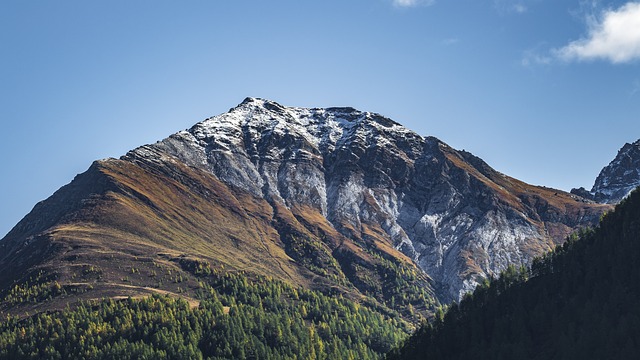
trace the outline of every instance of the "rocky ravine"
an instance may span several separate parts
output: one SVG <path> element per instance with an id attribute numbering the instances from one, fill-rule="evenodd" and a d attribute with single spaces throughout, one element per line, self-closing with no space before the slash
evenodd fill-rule
<path id="1" fill-rule="evenodd" d="M 141 147 L 128 153 L 122 160 L 134 162 L 152 162 L 159 156 L 171 156 L 191 167 L 210 172 L 227 185 L 265 199 L 272 205 L 283 204 L 299 217 L 304 218 L 303 208 L 312 208 L 326 218 L 335 229 L 351 239 L 384 238 L 407 255 L 435 281 L 437 293 L 443 301 L 457 300 L 466 292 L 472 290 L 483 277 L 497 274 L 509 264 L 525 264 L 562 241 L 577 227 L 594 224 L 608 207 L 589 202 L 579 197 L 557 190 L 529 185 L 495 171 L 480 159 L 466 152 L 455 150 L 433 137 L 423 137 L 382 116 L 349 108 L 314 109 L 285 107 L 268 100 L 249 98 L 227 113 L 208 119 L 155 144 Z M 369 231 L 376 226 L 384 231 Z"/>

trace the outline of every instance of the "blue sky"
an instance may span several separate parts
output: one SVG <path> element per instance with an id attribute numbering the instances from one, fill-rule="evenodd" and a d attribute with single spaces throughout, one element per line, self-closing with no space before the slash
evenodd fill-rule
<path id="1" fill-rule="evenodd" d="M 0 3 L 0 116 L 3 136 L 0 146 L 0 237 L 38 203 L 88 167 L 94 159 L 119 156 L 138 145 L 154 142 L 210 116 L 225 112 L 248 96 L 268 98 L 289 106 L 349 106 L 386 115 L 423 135 L 433 135 L 456 148 L 473 152 L 498 170 L 528 182 L 567 190 L 580 186 L 590 188 L 596 176 L 624 143 L 640 139 L 640 6 L 637 1 L 490 0 L 195 1 L 38 1 L 4 0 Z"/>

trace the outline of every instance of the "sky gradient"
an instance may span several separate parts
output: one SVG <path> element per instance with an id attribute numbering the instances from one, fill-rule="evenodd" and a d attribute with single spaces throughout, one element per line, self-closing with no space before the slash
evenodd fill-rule
<path id="1" fill-rule="evenodd" d="M 284 105 L 311 107 L 349 106 L 386 115 L 420 134 L 435 136 L 454 147 L 475 153 L 499 171 L 530 183 L 567 190 L 581 185 L 589 189 L 598 173 L 625 143 L 640 139 L 640 3 L 635 1 L 497 0 L 205 1 L 33 1 L 7 0 L 0 2 L 0 114 L 3 138 L 0 144 L 0 238 L 38 203 L 88 168 L 93 160 L 120 156 L 135 147 L 161 139 L 210 116 L 223 113 L 249 96 L 271 99 Z"/>

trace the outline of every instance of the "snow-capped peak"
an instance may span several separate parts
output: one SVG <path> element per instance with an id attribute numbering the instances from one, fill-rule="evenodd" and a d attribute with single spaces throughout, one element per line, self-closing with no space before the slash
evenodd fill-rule
<path id="1" fill-rule="evenodd" d="M 307 143 L 318 151 L 333 150 L 337 147 L 344 146 L 346 142 L 359 139 L 363 141 L 377 135 L 384 134 L 379 140 L 381 144 L 390 142 L 389 137 L 408 134 L 412 137 L 421 137 L 401 125 L 376 113 L 364 112 L 348 107 L 315 108 L 287 107 L 281 105 L 274 101 L 249 97 L 227 113 L 209 118 L 197 124 L 188 131 L 200 142 L 211 144 L 222 144 L 225 150 L 232 151 L 232 147 L 241 146 L 247 134 L 253 139 L 274 135 L 280 137 L 290 135 L 305 139 Z"/>

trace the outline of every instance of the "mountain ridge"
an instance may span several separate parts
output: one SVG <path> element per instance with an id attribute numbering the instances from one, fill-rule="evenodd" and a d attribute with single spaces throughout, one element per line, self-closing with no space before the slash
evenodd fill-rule
<path id="1" fill-rule="evenodd" d="M 153 279 L 156 264 L 180 273 L 183 258 L 206 261 L 217 267 L 252 271 L 304 286 L 338 290 L 353 297 L 370 296 L 389 306 L 393 305 L 407 317 L 414 307 L 426 314 L 441 303 L 456 300 L 487 277 L 498 273 L 511 264 L 525 264 L 563 241 L 575 229 L 593 224 L 608 207 L 558 190 L 532 186 L 498 172 L 470 153 L 453 149 L 435 137 L 423 137 L 384 116 L 346 107 L 321 109 L 286 107 L 269 100 L 248 98 L 226 113 L 209 118 L 154 144 L 140 146 L 118 159 L 100 160 L 49 199 L 39 204 L 0 242 L 6 253 L 0 260 L 0 288 L 21 280 L 7 269 L 49 268 L 57 271 L 59 279 L 73 284 L 91 265 L 103 268 L 102 277 L 91 277 L 94 289 L 86 293 L 100 293 L 100 281 L 160 287 L 176 293 L 181 286 Z M 102 253 L 111 253 L 118 268 L 109 263 Z M 189 279 L 193 291 L 197 279 Z M 150 274 L 146 279 L 135 272 Z M 143 267 L 137 259 L 144 257 Z"/>

